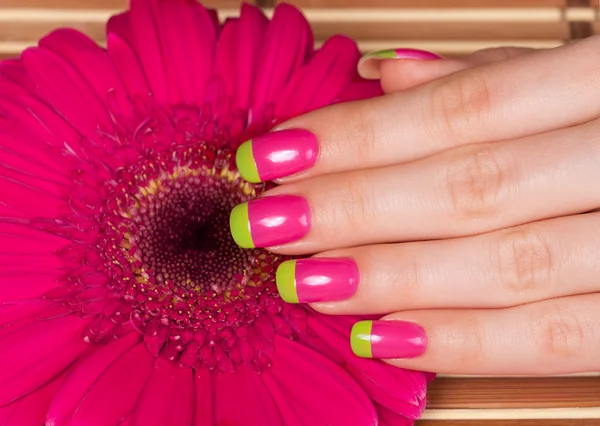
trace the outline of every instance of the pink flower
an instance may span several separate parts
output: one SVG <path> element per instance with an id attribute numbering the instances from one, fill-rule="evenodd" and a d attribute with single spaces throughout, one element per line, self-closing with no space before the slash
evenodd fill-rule
<path id="1" fill-rule="evenodd" d="M 421 414 L 429 375 L 392 368 L 378 361 L 356 358 L 349 349 L 348 334 L 355 317 L 325 317 L 304 306 L 287 305 L 279 298 L 274 281 L 274 268 L 281 259 L 263 250 L 241 250 L 229 236 L 228 219 L 231 207 L 262 192 L 266 186 L 244 183 L 234 166 L 233 153 L 242 141 L 269 130 L 276 122 L 331 103 L 379 95 L 378 85 L 360 80 L 354 70 L 360 54 L 352 40 L 335 36 L 315 52 L 310 28 L 300 13 L 288 5 L 278 6 L 271 23 L 253 6 L 242 6 L 241 17 L 219 26 L 215 14 L 190 0 L 132 0 L 131 11 L 110 19 L 106 51 L 77 31 L 65 29 L 51 33 L 17 59 L 0 63 L 0 397 L 0 424 L 19 426 L 77 426 L 344 425 L 409 424 Z"/>

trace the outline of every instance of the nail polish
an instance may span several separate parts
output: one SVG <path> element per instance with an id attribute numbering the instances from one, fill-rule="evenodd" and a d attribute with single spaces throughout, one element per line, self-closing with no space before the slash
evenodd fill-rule
<path id="1" fill-rule="evenodd" d="M 318 142 L 316 136 L 310 131 L 299 129 L 289 129 L 268 133 L 245 142 L 238 149 L 236 155 L 236 164 L 243 178 L 252 183 L 263 182 L 291 175 L 310 168 L 315 164 L 318 153 Z"/>
<path id="2" fill-rule="evenodd" d="M 417 49 L 403 48 L 396 49 L 381 50 L 368 53 L 362 58 L 393 59 L 401 59 L 424 60 L 431 60 L 440 59 L 440 56 L 432 52 Z"/>
<path id="3" fill-rule="evenodd" d="M 232 235 L 236 243 L 242 248 L 270 247 L 289 243 L 300 239 L 306 235 L 310 229 L 311 222 L 310 215 L 310 209 L 305 199 L 298 196 L 280 195 L 282 196 L 269 196 L 252 200 L 234 207 L 230 216 L 230 227 Z"/>
<path id="4" fill-rule="evenodd" d="M 311 259 L 290 260 L 282 263 L 277 269 L 276 280 L 278 290 L 283 300 L 289 303 L 311 303 L 342 300 L 348 299 L 356 292 L 359 281 L 359 273 L 358 268 L 354 260 L 347 258 L 309 258 Z"/>
<path id="5" fill-rule="evenodd" d="M 400 48 L 396 49 L 381 50 L 368 53 L 361 58 L 358 64 L 358 71 L 362 78 L 369 79 L 378 79 L 381 77 L 380 70 L 380 61 L 386 59 L 403 59 L 418 60 L 422 61 L 427 60 L 441 59 L 441 57 L 431 52 L 415 49 Z"/>
<path id="6" fill-rule="evenodd" d="M 351 346 L 354 353 L 359 357 L 388 359 L 399 358 L 415 358 L 422 355 L 425 351 L 427 346 L 427 337 L 424 329 L 415 323 L 410 322 L 389 320 L 390 321 L 361 321 L 356 323 L 353 327 L 351 333 Z"/>

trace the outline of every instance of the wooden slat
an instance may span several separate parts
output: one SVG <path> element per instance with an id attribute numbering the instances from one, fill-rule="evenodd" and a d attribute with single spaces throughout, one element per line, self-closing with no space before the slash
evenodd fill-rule
<path id="1" fill-rule="evenodd" d="M 508 7 L 565 7 L 567 4 L 566 0 L 459 0 L 373 0 L 369 1 L 361 0 L 280 0 L 303 7 L 320 8 L 348 8 L 361 7 L 386 8 L 392 7 L 397 8 L 451 8 L 462 7 L 485 8 Z"/>
<path id="2" fill-rule="evenodd" d="M 439 378 L 431 385 L 428 395 L 428 408 L 545 408 L 568 407 L 600 407 L 600 377 L 552 377 L 538 378 L 528 377 L 525 378 Z"/>
<path id="3" fill-rule="evenodd" d="M 129 0 L 0 0 L 0 8 L 32 8 L 55 9 L 59 8 L 64 9 L 124 9 L 129 5 Z M 254 0 L 202 0 L 202 3 L 208 6 L 221 8 L 226 7 L 237 7 L 243 2 L 254 3 Z"/>

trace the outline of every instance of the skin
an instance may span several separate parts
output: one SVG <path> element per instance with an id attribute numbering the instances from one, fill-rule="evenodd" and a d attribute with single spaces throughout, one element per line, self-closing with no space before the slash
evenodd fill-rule
<path id="1" fill-rule="evenodd" d="M 313 217 L 312 231 L 302 240 L 270 250 L 291 255 L 348 256 L 355 258 L 361 274 L 359 289 L 350 300 L 314 305 L 315 309 L 328 314 L 371 314 L 418 323 L 428 332 L 428 348 L 424 355 L 414 359 L 386 360 L 394 366 L 455 374 L 556 374 L 600 370 L 600 212 L 593 212 L 600 207 L 600 38 L 594 37 L 551 50 L 501 49 L 482 51 L 465 58 L 429 61 L 381 60 L 379 69 L 385 97 L 332 106 L 289 121 L 279 128 L 300 128 L 314 131 L 320 142 L 320 158 L 311 170 L 281 180 L 269 194 L 296 194 L 307 198 Z"/>

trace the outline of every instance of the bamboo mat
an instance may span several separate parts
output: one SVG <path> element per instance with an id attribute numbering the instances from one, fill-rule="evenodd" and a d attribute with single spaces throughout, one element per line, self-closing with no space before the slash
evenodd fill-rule
<path id="1" fill-rule="evenodd" d="M 428 49 L 447 56 L 467 53 L 477 49 L 505 45 L 540 47 L 554 47 L 571 40 L 586 37 L 600 31 L 599 1 L 573 0 L 354 0 L 291 0 L 304 10 L 314 29 L 318 44 L 334 33 L 342 33 L 357 39 L 363 51 L 396 47 L 412 47 Z M 442 376 L 433 383 L 430 389 L 427 409 L 419 426 L 600 426 L 600 374 L 544 378 L 454 377 Z M 104 39 L 104 25 L 109 16 L 127 5 L 127 0 L 0 0 L 0 58 L 15 56 L 53 28 L 67 26 L 81 30 L 102 43 Z M 204 4 L 219 8 L 222 18 L 236 15 L 239 0 L 206 0 Z M 269 14 L 276 0 L 256 0 Z"/>

